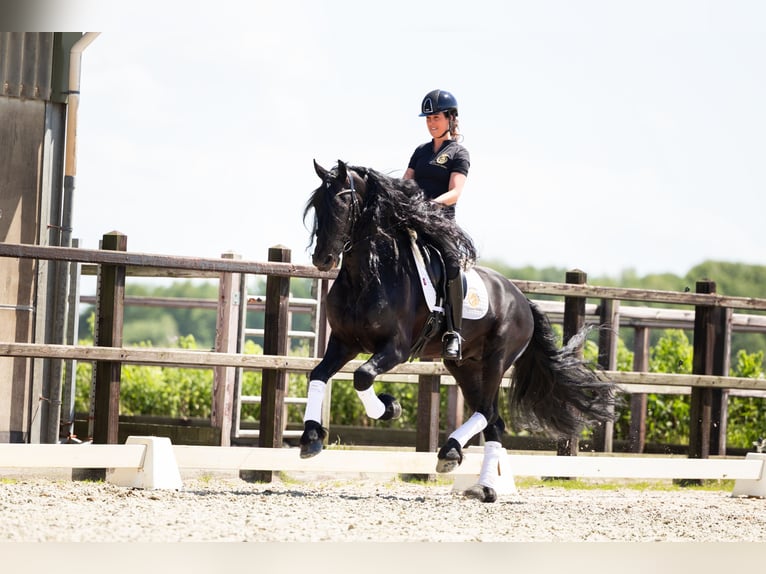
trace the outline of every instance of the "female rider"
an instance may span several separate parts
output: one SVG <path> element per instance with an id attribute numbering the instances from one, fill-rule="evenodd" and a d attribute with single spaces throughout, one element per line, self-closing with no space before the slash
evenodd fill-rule
<path id="1" fill-rule="evenodd" d="M 422 100 L 420 117 L 426 117 L 426 125 L 432 139 L 416 148 L 410 159 L 403 179 L 414 179 L 428 199 L 443 206 L 449 217 L 455 219 L 455 207 L 465 184 L 470 165 L 469 151 L 459 143 L 458 106 L 456 99 L 450 92 L 443 90 L 432 90 Z M 462 358 L 460 329 L 462 324 L 463 287 L 460 275 L 461 262 L 452 249 L 439 246 L 445 261 L 447 279 L 446 283 L 445 314 L 447 322 L 447 331 L 443 337 L 443 355 L 445 359 L 458 360 Z"/>

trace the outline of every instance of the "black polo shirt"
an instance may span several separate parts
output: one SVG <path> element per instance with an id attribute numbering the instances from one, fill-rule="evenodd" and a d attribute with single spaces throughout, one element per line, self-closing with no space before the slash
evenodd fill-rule
<path id="1" fill-rule="evenodd" d="M 457 172 L 467 176 L 470 165 L 470 156 L 468 150 L 454 140 L 445 140 L 437 152 L 433 153 L 433 140 L 417 147 L 411 157 L 408 166 L 414 170 L 414 179 L 423 190 L 426 198 L 433 199 L 448 191 L 451 172 Z"/>

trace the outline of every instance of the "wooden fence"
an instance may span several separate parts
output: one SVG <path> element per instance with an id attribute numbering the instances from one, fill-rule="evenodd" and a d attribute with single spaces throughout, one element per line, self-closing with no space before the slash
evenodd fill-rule
<path id="1" fill-rule="evenodd" d="M 0 342 L 0 356 L 94 361 L 93 442 L 113 445 L 117 440 L 120 370 L 122 363 L 208 367 L 220 369 L 224 376 L 217 376 L 212 399 L 212 424 L 221 429 L 222 441 L 228 440 L 232 422 L 233 393 L 231 373 L 235 367 L 263 369 L 263 384 L 259 447 L 281 447 L 286 383 L 289 371 L 310 371 L 319 359 L 287 357 L 289 286 L 291 276 L 320 280 L 323 293 L 336 274 L 290 263 L 290 251 L 281 247 L 270 248 L 267 263 L 228 258 L 183 257 L 124 252 L 125 236 L 115 233 L 105 235 L 100 250 L 0 243 L 0 256 L 96 264 L 99 270 L 96 347 Z M 588 286 L 584 271 L 567 272 L 566 283 L 514 281 L 524 293 L 561 296 L 564 300 L 563 321 L 565 338 L 570 336 L 586 322 L 589 312 L 586 299 L 596 299 L 600 328 L 599 361 L 607 377 L 623 385 L 692 387 L 689 455 L 693 458 L 706 458 L 711 454 L 724 454 L 726 429 L 721 427 L 726 389 L 766 390 L 766 380 L 728 378 L 729 342 L 735 310 L 766 311 L 766 300 L 718 295 L 713 281 L 698 281 L 694 293 Z M 121 337 L 125 276 L 132 274 L 176 277 L 189 274 L 220 278 L 216 352 L 207 352 L 123 347 Z M 620 300 L 694 306 L 694 374 L 689 376 L 648 373 L 641 367 L 630 373 L 615 371 L 617 331 L 620 324 Z M 231 285 L 239 274 L 266 276 L 266 321 L 264 331 L 264 356 L 224 352 L 234 335 L 231 313 L 242 311 Z M 438 421 L 432 417 L 434 402 L 439 400 L 440 377 L 449 376 L 441 362 L 417 362 L 398 366 L 393 372 L 420 376 L 416 450 L 433 451 L 438 446 Z M 611 450 L 610 428 L 597 439 L 597 450 Z M 575 454 L 576 442 L 569 437 L 561 443 L 560 454 Z M 343 369 L 348 373 L 360 364 L 357 360 Z M 760 320 L 753 317 L 744 322 L 752 326 Z"/>

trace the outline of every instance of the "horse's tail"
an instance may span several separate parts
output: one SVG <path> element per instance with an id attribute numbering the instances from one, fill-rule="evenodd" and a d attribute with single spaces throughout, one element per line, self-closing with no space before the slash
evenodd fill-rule
<path id="1" fill-rule="evenodd" d="M 534 320 L 534 332 L 527 348 L 513 365 L 509 403 L 513 421 L 519 421 L 525 426 L 557 433 L 561 436 L 572 436 L 577 434 L 586 423 L 602 423 L 614 419 L 614 384 L 601 379 L 595 371 L 579 357 L 578 349 L 585 339 L 588 329 L 583 329 L 562 348 L 558 348 L 556 337 L 547 317 L 533 302 L 529 301 Z"/>

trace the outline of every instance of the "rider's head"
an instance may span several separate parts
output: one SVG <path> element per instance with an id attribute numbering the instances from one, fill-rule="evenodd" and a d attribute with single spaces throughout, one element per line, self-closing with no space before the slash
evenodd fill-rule
<path id="1" fill-rule="evenodd" d="M 422 100 L 420 117 L 424 117 L 436 114 L 442 114 L 449 120 L 449 131 L 453 138 L 458 137 L 458 104 L 456 99 L 449 91 L 436 89 L 428 93 Z"/>

